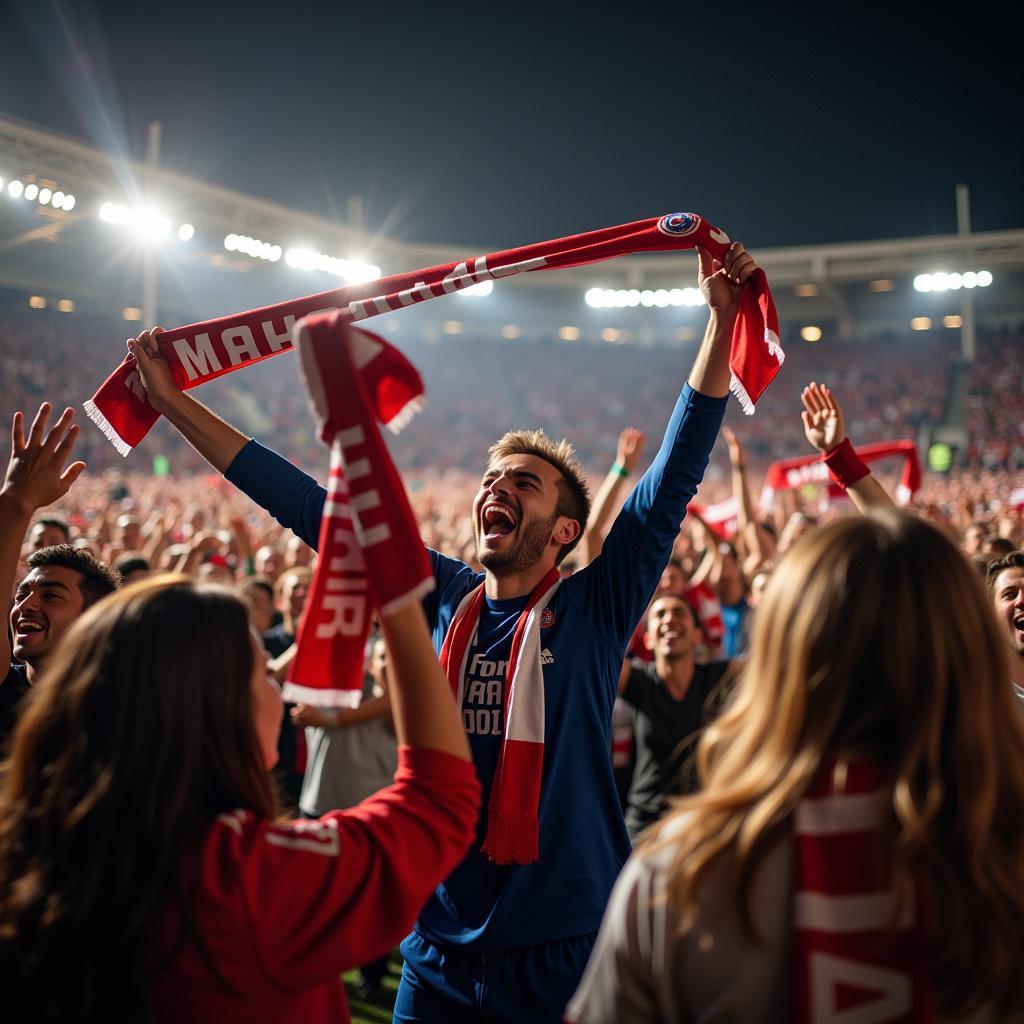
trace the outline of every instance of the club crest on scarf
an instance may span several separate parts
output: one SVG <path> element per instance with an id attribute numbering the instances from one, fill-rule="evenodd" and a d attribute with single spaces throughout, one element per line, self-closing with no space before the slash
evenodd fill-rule
<path id="1" fill-rule="evenodd" d="M 701 219 L 699 215 L 683 212 L 677 212 L 661 217 L 657 224 L 657 229 L 665 235 L 680 237 L 694 233 L 700 225 Z"/>

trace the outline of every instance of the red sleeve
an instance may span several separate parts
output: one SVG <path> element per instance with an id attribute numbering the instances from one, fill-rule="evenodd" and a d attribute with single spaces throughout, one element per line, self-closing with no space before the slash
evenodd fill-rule
<path id="1" fill-rule="evenodd" d="M 228 840 L 238 858 L 233 865 L 256 948 L 266 974 L 281 987 L 300 990 L 338 975 L 340 971 L 382 956 L 410 931 L 418 913 L 438 883 L 456 866 L 474 840 L 481 792 L 472 763 L 437 751 L 401 747 L 394 783 L 349 810 L 332 812 L 316 820 L 278 824 L 231 819 L 225 814 L 217 820 L 235 834 Z M 221 873 L 225 864 L 206 866 Z"/>

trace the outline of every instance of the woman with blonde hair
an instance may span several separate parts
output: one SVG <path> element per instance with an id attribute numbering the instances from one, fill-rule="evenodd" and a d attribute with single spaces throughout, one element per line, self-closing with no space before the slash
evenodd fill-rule
<path id="1" fill-rule="evenodd" d="M 750 657 L 730 707 L 704 734 L 697 755 L 704 791 L 685 799 L 642 840 L 616 884 L 589 967 L 566 1015 L 571 1022 L 713 1021 L 989 1021 L 1019 1019 L 1024 1001 L 1024 727 L 1014 702 L 1005 647 L 978 577 L 948 539 L 921 519 L 889 510 L 839 521 L 802 538 L 774 572 L 755 624 Z"/>
<path id="2" fill-rule="evenodd" d="M 381 618 L 392 678 L 392 705 L 400 752 L 394 784 L 350 810 L 331 812 L 311 822 L 278 822 L 269 767 L 274 763 L 283 704 L 241 600 L 226 588 L 167 575 L 137 583 L 96 605 L 74 623 L 31 693 L 0 780 L 0 970 L 6 1019 L 42 1021 L 344 1021 L 348 1019 L 340 971 L 381 956 L 404 936 L 435 885 L 458 863 L 474 838 L 480 792 L 465 736 L 417 601 Z"/>

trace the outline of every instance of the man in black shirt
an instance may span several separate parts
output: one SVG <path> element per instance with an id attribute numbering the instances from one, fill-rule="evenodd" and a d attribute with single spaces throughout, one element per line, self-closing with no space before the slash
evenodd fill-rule
<path id="1" fill-rule="evenodd" d="M 712 718 L 717 708 L 721 681 L 729 664 L 726 660 L 704 665 L 695 664 L 694 651 L 700 639 L 700 625 L 694 608 L 679 595 L 667 593 L 658 596 L 649 608 L 645 643 L 655 656 L 652 664 L 628 663 L 623 674 L 621 697 L 633 709 L 636 761 L 625 817 L 631 840 L 667 810 L 669 798 L 698 788 L 694 766 L 690 763 L 700 729 Z"/>
<path id="2" fill-rule="evenodd" d="M 118 587 L 118 575 L 87 552 L 63 543 L 33 551 L 27 560 L 29 570 L 18 586 L 10 616 L 10 629 L 0 630 L 0 673 L 0 752 L 15 724 L 18 705 L 66 629 L 87 607 Z M 22 414 L 15 413 L 12 435 L 12 453 L 0 494 L 0 595 L 10 596 L 18 569 L 21 545 L 35 511 L 63 497 L 85 466 L 79 461 L 64 469 L 73 448 L 78 428 L 70 424 L 74 413 L 69 408 L 47 434 L 46 427 L 50 406 L 42 405 L 26 438 Z"/>

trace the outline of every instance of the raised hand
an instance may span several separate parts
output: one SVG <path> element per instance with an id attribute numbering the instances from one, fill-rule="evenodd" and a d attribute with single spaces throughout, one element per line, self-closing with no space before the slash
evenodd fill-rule
<path id="1" fill-rule="evenodd" d="M 31 513 L 56 501 L 64 496 L 85 468 L 85 462 L 77 461 L 65 468 L 65 464 L 72 453 L 80 428 L 72 422 L 75 410 L 67 407 L 48 433 L 46 427 L 52 407 L 49 403 L 43 403 L 36 414 L 26 439 L 24 432 L 24 416 L 20 411 L 14 414 L 12 426 L 12 451 L 3 486 L 3 493 L 13 499 L 24 511 Z"/>
<path id="2" fill-rule="evenodd" d="M 824 453 L 830 452 L 840 445 L 846 437 L 843 415 L 838 401 L 826 386 L 811 382 L 802 392 L 801 397 L 805 410 L 802 415 L 805 434 L 810 444 Z"/>
<path id="3" fill-rule="evenodd" d="M 757 268 L 755 261 L 739 242 L 733 242 L 720 262 L 702 248 L 697 249 L 699 265 L 698 284 L 712 313 L 720 318 L 734 318 L 738 310 L 740 289 Z"/>
<path id="4" fill-rule="evenodd" d="M 628 473 L 632 473 L 637 463 L 642 456 L 646 439 L 644 432 L 638 428 L 626 427 L 619 435 L 616 460 Z"/>
<path id="5" fill-rule="evenodd" d="M 733 430 L 728 425 L 723 425 L 721 430 L 722 436 L 726 442 L 731 463 L 739 466 L 743 466 L 743 448 L 738 438 Z"/>
<path id="6" fill-rule="evenodd" d="M 168 400 L 172 399 L 181 389 L 175 381 L 170 367 L 167 361 L 160 353 L 157 339 L 164 329 L 160 327 L 156 327 L 144 332 L 134 339 L 128 339 L 127 348 L 136 361 L 137 368 L 151 405 L 161 412 Z"/>

